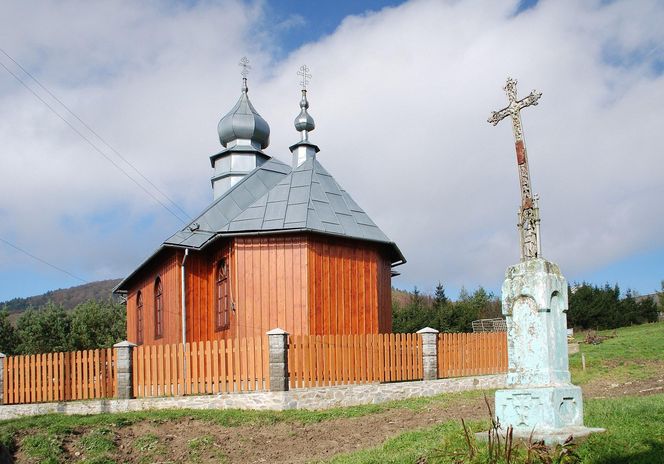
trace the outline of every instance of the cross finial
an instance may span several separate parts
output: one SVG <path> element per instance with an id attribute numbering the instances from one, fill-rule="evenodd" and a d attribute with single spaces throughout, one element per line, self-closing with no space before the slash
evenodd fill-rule
<path id="1" fill-rule="evenodd" d="M 243 57 L 242 57 L 238 64 L 242 69 L 241 74 L 243 77 L 243 79 L 246 79 L 251 69 L 250 63 L 249 59 L 245 56 Z"/>
<path id="2" fill-rule="evenodd" d="M 297 75 L 301 76 L 302 78 L 300 82 L 300 84 L 302 88 L 302 90 L 306 90 L 307 87 L 310 80 L 312 76 L 309 72 L 310 70 L 306 65 L 302 65 L 297 73 Z"/>

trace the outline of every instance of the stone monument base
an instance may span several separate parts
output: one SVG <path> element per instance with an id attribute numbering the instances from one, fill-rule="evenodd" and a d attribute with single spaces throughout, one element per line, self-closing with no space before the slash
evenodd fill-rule
<path id="1" fill-rule="evenodd" d="M 539 387 L 498 390 L 495 395 L 495 415 L 503 431 L 512 425 L 514 439 L 528 440 L 532 437 L 533 441 L 544 440 L 546 444 L 563 443 L 571 434 L 575 441 L 592 433 L 605 430 L 583 427 L 583 405 L 581 388 L 570 384 L 562 386 Z"/>

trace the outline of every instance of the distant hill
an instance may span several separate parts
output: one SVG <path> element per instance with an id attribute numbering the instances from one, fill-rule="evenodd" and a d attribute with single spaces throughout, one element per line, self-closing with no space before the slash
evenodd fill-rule
<path id="1" fill-rule="evenodd" d="M 111 297 L 111 291 L 122 279 L 106 280 L 93 282 L 65 289 L 59 289 L 47 292 L 43 294 L 24 298 L 15 298 L 11 300 L 0 303 L 0 308 L 7 308 L 10 313 L 19 313 L 24 311 L 30 307 L 39 307 L 51 302 L 62 305 L 66 309 L 72 309 L 79 304 L 91 299 L 101 300 L 105 300 Z"/>
<path id="2" fill-rule="evenodd" d="M 392 300 L 394 304 L 395 302 L 402 307 L 407 305 L 411 300 L 413 296 L 413 292 L 399 289 L 392 287 Z M 426 306 L 432 306 L 433 302 L 433 296 L 425 294 L 420 294 Z"/>

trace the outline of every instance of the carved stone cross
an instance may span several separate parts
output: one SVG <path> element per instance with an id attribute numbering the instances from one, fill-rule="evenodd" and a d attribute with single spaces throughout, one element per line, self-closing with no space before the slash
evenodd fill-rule
<path id="1" fill-rule="evenodd" d="M 492 112 L 487 122 L 495 125 L 506 117 L 511 116 L 514 136 L 521 195 L 521 207 L 518 214 L 519 218 L 518 226 L 520 234 L 521 260 L 526 260 L 541 257 L 541 249 L 539 229 L 540 218 L 537 203 L 537 196 L 533 196 L 531 185 L 527 154 L 523 133 L 523 129 L 521 121 L 520 110 L 526 107 L 537 105 L 542 94 L 534 91 L 521 100 L 517 100 L 516 80 L 508 77 L 505 89 L 508 97 L 509 105 L 501 110 Z"/>

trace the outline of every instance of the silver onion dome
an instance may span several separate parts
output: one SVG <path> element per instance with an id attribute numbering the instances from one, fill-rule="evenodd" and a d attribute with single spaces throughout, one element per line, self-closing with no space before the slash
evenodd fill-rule
<path id="1" fill-rule="evenodd" d="M 309 104 L 306 95 L 306 90 L 302 89 L 302 97 L 300 103 L 301 112 L 295 119 L 294 124 L 297 131 L 306 133 L 315 129 L 315 124 L 313 119 L 307 111 Z"/>
<path id="2" fill-rule="evenodd" d="M 218 125 L 218 133 L 221 144 L 226 148 L 229 144 L 232 146 L 242 142 L 246 143 L 251 142 L 252 145 L 259 145 L 261 149 L 265 149 L 269 144 L 270 129 L 268 124 L 255 109 L 248 98 L 248 89 L 246 83 L 246 79 L 243 79 L 242 93 L 237 103 L 220 121 Z"/>

